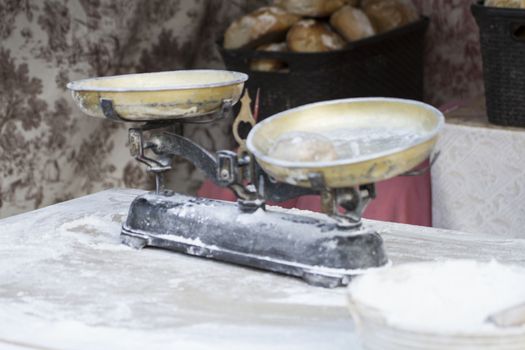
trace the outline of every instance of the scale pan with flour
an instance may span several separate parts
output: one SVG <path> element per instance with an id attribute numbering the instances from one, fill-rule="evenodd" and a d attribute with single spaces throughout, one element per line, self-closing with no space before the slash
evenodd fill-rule
<path id="1" fill-rule="evenodd" d="M 241 73 L 215 70 L 190 70 L 88 79 L 69 83 L 76 104 L 88 115 L 135 123 L 129 130 L 129 145 L 132 155 L 156 175 L 156 191 L 136 197 L 121 231 L 122 242 L 138 248 L 150 246 L 299 277 L 312 284 L 327 287 L 346 285 L 352 276 L 389 263 L 380 234 L 360 223 L 365 206 L 375 197 L 375 182 L 407 173 L 430 155 L 444 121 L 442 114 L 433 107 L 416 101 L 382 98 L 347 99 L 322 102 L 291 109 L 266 119 L 256 125 L 245 105 L 233 123 L 233 132 L 240 145 L 239 152 L 223 150 L 213 154 L 183 135 L 183 126 L 188 123 L 208 123 L 232 115 L 232 106 L 239 101 L 247 76 Z M 172 161 L 177 155 L 189 160 L 219 186 L 230 188 L 238 198 L 236 203 L 181 195 L 163 187 L 162 175 L 172 167 Z M 306 194 L 320 194 L 322 214 L 265 205 L 266 201 L 281 202 Z M 238 127 L 243 122 L 253 125 L 245 143 L 239 136 Z"/>

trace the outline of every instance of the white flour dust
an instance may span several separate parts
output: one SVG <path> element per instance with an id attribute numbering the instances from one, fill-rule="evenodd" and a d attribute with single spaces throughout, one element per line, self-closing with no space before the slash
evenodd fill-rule
<path id="1" fill-rule="evenodd" d="M 366 305 L 379 310 L 389 324 L 406 329 L 419 331 L 444 332 L 464 332 L 493 331 L 497 328 L 484 320 L 491 314 L 525 302 L 525 268 L 503 265 L 497 262 L 483 263 L 465 260 L 452 260 L 440 262 L 408 264 L 366 275 L 354 281 L 350 286 L 349 291 L 356 303 Z"/>

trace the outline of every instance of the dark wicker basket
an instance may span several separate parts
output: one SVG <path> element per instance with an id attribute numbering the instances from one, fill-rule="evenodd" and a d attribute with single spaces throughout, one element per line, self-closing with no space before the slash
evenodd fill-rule
<path id="1" fill-rule="evenodd" d="M 260 88 L 260 119 L 290 108 L 313 102 L 340 98 L 373 96 L 405 98 L 423 100 L 423 71 L 424 37 L 430 19 L 423 17 L 417 21 L 400 28 L 362 40 L 351 43 L 343 50 L 320 53 L 266 52 L 249 49 L 226 50 L 219 43 L 219 48 L 228 69 L 247 73 L 250 77 L 246 84 L 253 98 L 256 90 Z M 259 58 L 275 58 L 285 63 L 288 67 L 288 72 L 269 72 L 251 71 L 249 68 L 251 60 Z"/>
<path id="2" fill-rule="evenodd" d="M 497 8 L 484 6 L 482 1 L 472 5 L 471 10 L 479 26 L 486 100 L 487 113 L 489 121 L 494 124 L 525 127 L 525 10 L 520 9 Z"/>

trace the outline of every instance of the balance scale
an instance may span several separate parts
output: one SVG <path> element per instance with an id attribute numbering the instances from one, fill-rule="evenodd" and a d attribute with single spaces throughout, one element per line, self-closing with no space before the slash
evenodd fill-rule
<path id="1" fill-rule="evenodd" d="M 256 124 L 250 111 L 248 98 L 243 98 L 243 108 L 233 123 L 233 133 L 240 146 L 238 152 L 223 150 L 213 154 L 183 135 L 183 125 L 189 123 L 204 123 L 210 127 L 214 121 L 231 116 L 234 105 L 240 100 L 248 76 L 242 73 L 216 70 L 188 70 L 126 75 L 80 80 L 68 84 L 74 100 L 83 112 L 90 116 L 110 119 L 114 121 L 134 123 L 129 130 L 130 154 L 156 176 L 156 191 L 139 196 L 132 202 L 126 222 L 122 226 L 121 239 L 124 244 L 139 248 L 150 246 L 299 277 L 311 284 L 326 287 L 346 285 L 354 275 L 389 263 L 380 234 L 361 223 L 361 216 L 368 203 L 376 197 L 374 182 L 404 174 L 417 175 L 410 171 L 429 157 L 444 122 L 443 115 L 433 107 L 416 101 L 385 98 L 342 99 L 311 104 L 285 111 Z M 175 156 L 180 156 L 190 161 L 219 186 L 230 188 L 238 198 L 237 203 L 181 195 L 163 186 L 163 174 L 172 168 L 172 161 Z M 306 194 L 320 194 L 322 213 L 268 206 L 266 201 L 281 202 Z M 294 152 L 301 153 L 315 136 L 331 142 L 337 156 L 330 159 L 318 159 L 314 146 L 312 159 L 294 158 Z M 291 156 L 277 155 L 274 148 L 278 142 L 289 142 Z M 239 136 L 239 125 L 243 122 L 252 126 L 246 141 Z"/>

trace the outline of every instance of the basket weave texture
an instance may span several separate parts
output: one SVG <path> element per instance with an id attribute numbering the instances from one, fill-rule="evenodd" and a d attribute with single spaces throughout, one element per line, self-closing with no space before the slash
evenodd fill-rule
<path id="1" fill-rule="evenodd" d="M 479 27 L 485 89 L 487 113 L 489 121 L 494 124 L 525 127 L 525 10 L 521 9 L 496 8 L 483 6 L 483 1 L 472 5 L 471 9 Z"/>
<path id="2" fill-rule="evenodd" d="M 320 101 L 353 97 L 368 97 L 372 96 L 405 98 L 419 100 L 423 99 L 423 62 L 425 35 L 429 22 L 429 18 L 421 17 L 418 21 L 385 33 L 349 44 L 345 49 L 331 52 L 315 53 L 271 52 L 248 49 L 225 50 L 219 42 L 219 48 L 227 69 L 248 73 L 250 77 L 246 85 L 253 98 L 257 89 L 260 89 L 260 120 L 287 109 L 309 103 Z M 272 58 L 284 62 L 289 69 L 285 72 L 269 72 L 251 71 L 249 67 L 251 59 Z"/>

